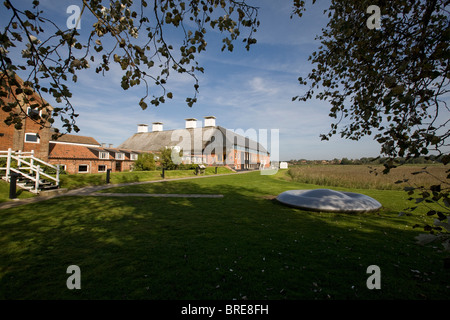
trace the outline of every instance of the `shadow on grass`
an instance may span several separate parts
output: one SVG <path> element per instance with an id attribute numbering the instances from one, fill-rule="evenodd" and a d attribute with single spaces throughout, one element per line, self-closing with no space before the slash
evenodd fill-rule
<path id="1" fill-rule="evenodd" d="M 81 174 L 61 175 L 61 184 L 63 188 L 74 189 L 89 186 L 98 186 L 106 184 L 106 173 L 101 173 L 97 174 Z M 119 172 L 114 172 L 110 173 L 110 183 L 113 184 L 127 183 L 158 180 L 163 179 L 161 170 L 155 171 L 141 171 Z M 194 170 L 169 170 L 165 172 L 165 178 L 169 179 L 178 178 L 196 177 Z M 216 175 L 213 167 L 208 167 L 205 173 L 200 176 Z M 218 174 L 229 174 L 233 171 L 223 168 L 219 168 Z"/>
<path id="2" fill-rule="evenodd" d="M 412 242 L 415 232 L 405 226 L 406 220 L 386 212 L 375 214 L 329 214 L 308 212 L 290 208 L 278 203 L 266 187 L 255 185 L 237 186 L 224 183 L 199 184 L 192 181 L 185 181 L 172 184 L 153 184 L 150 190 L 180 193 L 224 194 L 224 198 L 214 199 L 121 197 L 63 197 L 31 205 L 0 211 L 0 278 L 0 299 L 255 299 L 442 299 L 448 291 L 449 273 L 443 270 L 439 254 L 427 248 L 418 247 Z M 369 290 L 366 285 L 367 267 L 376 264 L 382 271 L 382 290 Z M 81 270 L 81 290 L 69 290 L 66 286 L 68 265 L 78 265 Z M 149 186 L 134 186 L 149 191 Z"/>

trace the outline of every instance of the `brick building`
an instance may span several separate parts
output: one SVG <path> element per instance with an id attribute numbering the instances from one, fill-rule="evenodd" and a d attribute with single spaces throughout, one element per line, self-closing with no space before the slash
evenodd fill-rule
<path id="1" fill-rule="evenodd" d="M 185 128 L 174 130 L 163 130 L 163 124 L 160 122 L 154 122 L 152 126 L 152 131 L 148 132 L 148 125 L 144 124 L 139 124 L 136 133 L 121 144 L 118 148 L 124 148 L 146 152 L 156 153 L 163 148 L 171 148 L 182 152 L 179 162 L 187 164 L 226 165 L 237 170 L 266 168 L 270 166 L 270 153 L 257 141 L 246 136 L 220 126 L 216 126 L 216 118 L 212 116 L 206 116 L 203 127 L 197 129 L 197 119 L 193 118 L 185 119 Z"/>
<path id="2" fill-rule="evenodd" d="M 5 105 L 15 102 L 14 94 L 24 107 L 17 106 L 8 112 L 0 108 L 0 150 L 6 150 L 10 148 L 27 152 L 34 150 L 36 156 L 44 161 L 48 161 L 49 145 L 53 131 L 48 123 L 46 127 L 41 127 L 38 121 L 33 120 L 39 118 L 44 119 L 51 115 L 52 107 L 49 105 L 41 110 L 34 109 L 28 104 L 23 104 L 24 93 L 19 94 L 15 94 L 16 86 L 11 84 L 10 91 L 6 97 L 1 97 Z M 4 123 L 10 113 L 14 113 L 20 116 L 22 120 L 22 129 L 16 129 L 14 125 L 8 125 Z M 27 99 L 34 98 L 33 103 L 44 105 L 49 104 L 34 91 Z M 16 81 L 23 87 L 23 80 L 16 76 Z M 0 80 L 4 82 L 3 73 L 0 73 Z"/>
<path id="3" fill-rule="evenodd" d="M 50 141 L 48 160 L 49 164 L 59 164 L 62 169 L 69 173 L 99 173 L 106 172 L 108 168 L 113 172 L 128 171 L 132 170 L 134 161 L 137 160 L 138 152 L 130 150 L 120 149 L 105 146 L 98 143 L 94 138 L 74 135 L 65 135 L 55 140 Z"/>
<path id="4" fill-rule="evenodd" d="M 159 153 L 162 148 L 170 148 L 183 151 L 180 162 L 187 164 L 226 165 L 238 170 L 266 168 L 270 166 L 270 154 L 257 140 L 216 125 L 216 118 L 212 116 L 205 117 L 204 126 L 200 128 L 196 128 L 197 118 L 186 119 L 186 129 L 170 130 L 163 131 L 163 124 L 159 122 L 153 123 L 152 131 L 148 132 L 148 125 L 138 125 L 138 132 L 129 138 L 117 148 L 100 143 L 91 137 L 67 134 L 52 140 L 54 130 L 46 120 L 50 117 L 53 109 L 50 105 L 38 111 L 27 104 L 22 103 L 9 111 L 21 115 L 23 125 L 21 129 L 17 129 L 12 125 L 8 126 L 5 122 L 8 116 L 7 110 L 0 109 L 0 150 L 27 151 L 34 151 L 34 155 L 38 158 L 53 165 L 59 165 L 68 173 L 97 173 L 106 172 L 109 168 L 114 172 L 131 170 L 140 153 Z M 13 102 L 14 86 L 10 86 L 10 94 L 0 97 L 5 104 Z M 47 105 L 45 101 L 33 91 L 34 104 Z M 33 119 L 44 120 L 44 126 Z M 23 86 L 23 81 L 17 77 L 17 81 Z M 20 94 L 15 95 L 20 98 Z"/>
<path id="5" fill-rule="evenodd" d="M 32 102 L 41 106 L 49 105 L 41 110 L 31 108 L 29 104 L 23 102 L 24 93 L 17 94 L 16 85 L 10 85 L 10 92 L 1 98 L 5 106 L 18 100 L 22 103 L 6 111 L 0 108 L 0 150 L 9 150 L 26 152 L 34 151 L 34 156 L 50 164 L 59 165 L 68 173 L 95 173 L 106 172 L 108 168 L 115 172 L 132 170 L 133 162 L 137 159 L 138 153 L 131 150 L 113 148 L 101 144 L 91 137 L 68 134 L 63 135 L 56 139 L 52 138 L 54 130 L 48 121 L 53 108 L 35 92 L 27 96 L 36 99 Z M 18 129 L 13 125 L 7 125 L 5 121 L 11 112 L 20 116 L 22 120 L 22 128 Z M 16 81 L 23 87 L 24 81 L 16 76 Z M 4 81 L 3 74 L 0 73 L 0 80 Z"/>

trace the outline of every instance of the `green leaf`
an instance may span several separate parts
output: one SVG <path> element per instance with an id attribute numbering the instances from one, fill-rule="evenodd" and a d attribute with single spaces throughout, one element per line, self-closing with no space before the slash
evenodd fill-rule
<path id="1" fill-rule="evenodd" d="M 444 155 L 442 158 L 442 162 L 445 166 L 446 165 L 450 162 L 450 155 Z"/>
<path id="2" fill-rule="evenodd" d="M 142 98 L 139 103 L 139 104 L 142 109 L 143 110 L 147 109 L 147 105 Z"/>
<path id="3" fill-rule="evenodd" d="M 24 12 L 28 19 L 33 20 L 37 17 L 33 14 L 33 13 L 28 10 L 24 10 L 26 11 Z"/>

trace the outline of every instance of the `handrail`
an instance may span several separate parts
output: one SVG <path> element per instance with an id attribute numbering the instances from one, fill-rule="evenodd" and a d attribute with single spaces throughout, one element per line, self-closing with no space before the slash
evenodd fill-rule
<path id="1" fill-rule="evenodd" d="M 39 188 L 40 180 L 41 176 L 45 177 L 55 182 L 58 187 L 59 185 L 59 165 L 54 166 L 34 156 L 34 150 L 30 152 L 24 152 L 20 151 L 16 152 L 9 148 L 8 151 L 0 151 L 0 158 L 7 158 L 6 168 L 0 168 L 2 170 L 6 170 L 6 180 L 10 182 L 11 171 L 19 174 L 29 179 L 35 183 L 35 192 L 38 192 Z M 46 166 L 56 170 L 56 178 L 48 174 L 43 172 L 40 165 L 35 165 L 34 163 L 35 161 L 40 163 Z M 11 168 L 11 161 L 12 159 L 16 160 L 19 168 Z M 29 174 L 24 173 L 20 170 L 30 170 Z M 28 165 L 30 167 L 21 167 L 22 164 Z M 30 176 L 34 172 L 35 177 Z"/>
<path id="2" fill-rule="evenodd" d="M 30 162 L 28 162 L 18 157 L 12 156 L 10 157 L 25 164 L 30 165 L 30 168 L 22 168 L 25 169 L 29 169 L 33 171 L 35 171 L 39 169 L 41 175 L 43 175 L 54 181 L 58 183 L 57 179 L 45 173 L 41 170 L 39 165 L 35 166 Z M 36 159 L 45 164 L 46 163 L 41 160 L 37 158 L 34 157 L 30 158 L 36 160 Z M 49 165 L 53 168 L 56 169 L 58 168 L 51 165 Z"/>
<path id="3" fill-rule="evenodd" d="M 14 168 L 10 168 L 10 170 L 17 173 L 22 175 L 27 178 L 33 181 L 34 182 L 36 182 L 38 179 L 31 176 L 19 170 Z M 43 175 L 57 182 L 56 179 L 50 176 L 41 171 L 40 170 L 39 175 Z M 0 168 L 0 169 L 4 169 L 5 168 Z"/>
<path id="4" fill-rule="evenodd" d="M 27 162 L 22 159 L 32 159 L 41 163 L 53 169 L 57 170 L 57 166 L 47 163 L 40 159 L 35 157 L 32 155 L 28 156 L 22 156 L 24 157 L 18 156 L 12 156 L 15 160 L 28 164 Z M 8 154 L 4 155 L 0 154 L 0 158 L 4 158 L 9 156 L 7 155 Z M 0 151 L 0 153 L 6 152 L 4 151 Z"/>
<path id="5" fill-rule="evenodd" d="M 24 173 L 19 170 L 15 169 L 16 168 L 11 168 L 11 171 L 13 171 L 24 176 L 25 177 L 33 181 L 34 182 L 36 182 L 36 178 L 35 178 Z"/>
<path id="6" fill-rule="evenodd" d="M 57 170 L 57 167 L 51 164 L 41 160 L 42 159 L 37 158 L 34 156 L 30 156 L 29 159 L 30 158 L 39 162 L 46 166 L 51 168 Z M 25 157 L 26 158 L 28 158 L 29 157 Z"/>

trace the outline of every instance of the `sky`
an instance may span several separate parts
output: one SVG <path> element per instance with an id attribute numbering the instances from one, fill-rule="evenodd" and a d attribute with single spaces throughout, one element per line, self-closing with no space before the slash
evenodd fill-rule
<path id="1" fill-rule="evenodd" d="M 327 160 L 345 158 L 377 157 L 381 147 L 369 137 L 358 141 L 345 140 L 337 136 L 328 141 L 321 141 L 320 134 L 328 133 L 333 119 L 328 116 L 330 107 L 328 103 L 314 99 L 306 102 L 292 101 L 292 97 L 303 94 L 306 88 L 298 84 L 298 76 L 306 77 L 312 66 L 307 58 L 321 45 L 315 39 L 327 22 L 327 16 L 322 13 L 329 1 L 324 1 L 311 5 L 311 1 L 307 1 L 307 9 L 302 18 L 295 17 L 291 20 L 292 0 L 255 0 L 249 2 L 259 7 L 260 28 L 254 35 L 258 42 L 247 51 L 241 41 L 236 42 L 234 52 L 221 51 L 221 33 L 210 31 L 207 35 L 208 45 L 206 51 L 197 56 L 200 66 L 204 67 L 205 73 L 198 74 L 199 84 L 198 102 L 189 108 L 184 100 L 194 94 L 192 78 L 175 74 L 169 78 L 168 91 L 173 92 L 173 98 L 155 108 L 149 102 L 147 110 L 142 110 L 138 104 L 145 88 L 132 88 L 126 91 L 121 88 L 120 83 L 122 74 L 120 68 L 114 66 L 105 76 L 95 73 L 95 62 L 89 70 L 78 73 L 78 81 L 70 87 L 73 95 L 71 102 L 78 114 L 77 125 L 80 129 L 79 135 L 94 137 L 99 142 L 117 146 L 137 132 L 137 124 L 148 124 L 150 129 L 152 122 L 162 122 L 165 130 L 185 128 L 185 118 L 195 118 L 201 121 L 207 116 L 215 116 L 217 125 L 234 130 L 268 132 L 268 140 L 261 135 L 259 142 L 270 149 L 277 148 L 280 160 L 302 159 L 315 160 Z M 41 0 L 41 9 L 63 29 L 70 14 L 66 12 L 68 5 L 79 4 L 77 0 Z M 91 30 L 92 21 L 82 15 L 80 33 L 85 37 Z M 270 133 L 279 131 L 278 145 Z M 3 6 L 0 13 L 0 22 L 5 14 Z M 45 97 L 53 105 L 51 97 Z"/>

